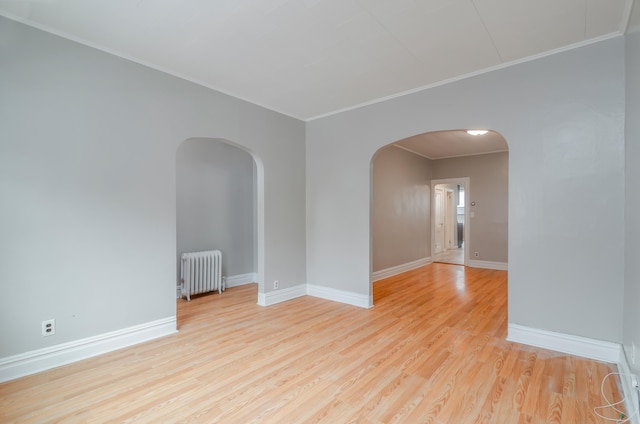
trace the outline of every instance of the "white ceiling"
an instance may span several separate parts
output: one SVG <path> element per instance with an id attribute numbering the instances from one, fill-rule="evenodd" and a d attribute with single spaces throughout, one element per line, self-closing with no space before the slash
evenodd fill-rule
<path id="1" fill-rule="evenodd" d="M 300 119 L 306 120 L 505 65 L 548 52 L 583 44 L 624 33 L 634 0 L 194 0 L 0 0 L 0 14 L 136 61 Z"/>
<path id="2" fill-rule="evenodd" d="M 396 146 L 428 158 L 434 160 L 454 157 L 474 155 L 508 151 L 508 146 L 506 141 L 503 136 L 496 132 L 490 130 L 486 135 L 476 136 L 470 135 L 464 130 L 454 130 L 450 131 L 442 131 L 426 133 L 404 139 L 394 143 Z"/>

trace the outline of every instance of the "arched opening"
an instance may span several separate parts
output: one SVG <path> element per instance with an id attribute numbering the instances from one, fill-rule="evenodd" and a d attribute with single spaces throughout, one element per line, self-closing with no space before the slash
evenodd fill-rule
<path id="1" fill-rule="evenodd" d="M 391 143 L 377 150 L 371 161 L 371 293 L 374 293 L 375 282 L 437 261 L 480 268 L 507 269 L 508 231 L 508 146 L 505 139 L 498 132 L 490 131 L 478 136 L 468 134 L 466 130 L 449 130 L 421 134 Z M 448 256 L 459 255 L 455 261 L 442 260 Z M 447 196 L 452 198 L 447 207 Z M 445 218 L 436 219 L 439 213 Z"/>
<path id="2" fill-rule="evenodd" d="M 177 296 L 181 298 L 181 257 L 182 253 L 215 250 L 222 251 L 221 272 L 226 288 L 258 282 L 258 293 L 263 290 L 262 284 L 264 271 L 264 220 L 263 169 L 261 161 L 255 155 L 244 148 L 226 140 L 210 138 L 190 138 L 181 143 L 176 153 L 176 276 Z"/>

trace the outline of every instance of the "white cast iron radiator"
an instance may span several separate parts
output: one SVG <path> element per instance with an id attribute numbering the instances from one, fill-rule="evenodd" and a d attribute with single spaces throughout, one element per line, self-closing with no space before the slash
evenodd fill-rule
<path id="1" fill-rule="evenodd" d="M 190 296 L 193 295 L 217 290 L 220 294 L 225 289 L 223 280 L 221 276 L 221 252 L 217 250 L 183 253 L 181 259 L 181 296 L 186 296 L 188 301 L 190 301 Z"/>

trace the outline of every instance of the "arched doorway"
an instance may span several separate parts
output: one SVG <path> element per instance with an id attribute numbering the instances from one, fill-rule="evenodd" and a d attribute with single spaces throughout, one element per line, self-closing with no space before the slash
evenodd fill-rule
<path id="1" fill-rule="evenodd" d="M 451 130 L 425 133 L 395 142 L 381 148 L 374 154 L 371 163 L 371 283 L 433 262 L 435 253 L 434 190 L 435 182 L 448 183 L 465 186 L 464 224 L 462 228 L 466 250 L 464 264 L 469 266 L 498 269 L 507 269 L 508 223 L 508 147 L 505 139 L 498 132 L 490 131 L 478 136 L 468 134 L 466 130 Z"/>
<path id="2" fill-rule="evenodd" d="M 176 153 L 176 274 L 177 296 L 180 280 L 180 257 L 182 253 L 216 249 L 222 251 L 222 274 L 227 287 L 231 287 L 261 281 L 264 270 L 264 220 L 263 169 L 260 159 L 242 147 L 223 139 L 205 138 L 190 138 L 181 143 Z"/>

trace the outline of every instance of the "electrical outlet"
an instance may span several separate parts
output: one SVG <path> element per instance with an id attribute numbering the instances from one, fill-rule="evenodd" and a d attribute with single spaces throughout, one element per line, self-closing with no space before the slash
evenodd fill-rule
<path id="1" fill-rule="evenodd" d="M 48 320 L 42 321 L 42 336 L 51 336 L 55 334 L 55 319 L 52 319 Z"/>
<path id="2" fill-rule="evenodd" d="M 473 253 L 475 254 L 474 255 L 476 258 L 479 257 L 479 252 L 477 251 Z"/>
<path id="3" fill-rule="evenodd" d="M 279 282 L 278 280 L 274 280 L 273 287 L 274 289 L 278 289 L 279 287 Z"/>

